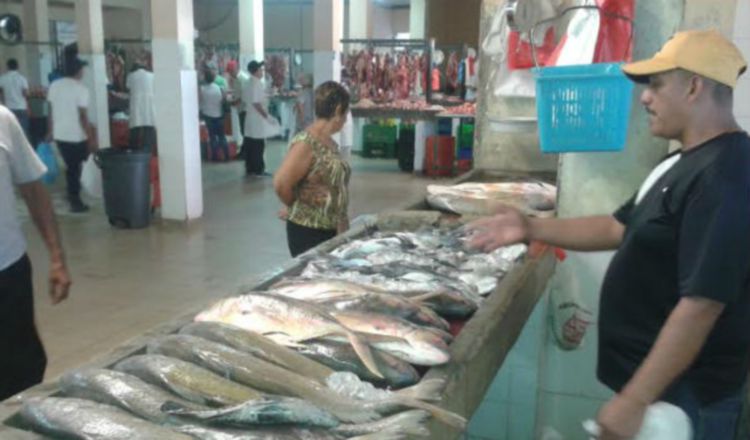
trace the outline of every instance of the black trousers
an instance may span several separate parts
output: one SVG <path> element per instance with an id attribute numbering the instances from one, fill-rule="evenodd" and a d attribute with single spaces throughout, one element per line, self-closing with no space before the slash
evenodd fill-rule
<path id="1" fill-rule="evenodd" d="M 129 146 L 131 149 L 140 150 L 151 153 L 156 145 L 156 129 L 152 126 L 141 126 L 137 127 L 129 128 Z"/>
<path id="2" fill-rule="evenodd" d="M 57 145 L 66 165 L 66 171 L 67 193 L 70 200 L 75 200 L 80 198 L 81 182 L 81 175 L 83 163 L 87 160 L 89 154 L 87 142 L 72 143 L 56 141 Z"/>
<path id="3" fill-rule="evenodd" d="M 239 112 L 239 119 L 240 127 L 240 131 L 244 138 L 245 126 L 245 121 L 247 113 L 246 111 L 241 111 L 243 112 Z"/>
<path id="4" fill-rule="evenodd" d="M 245 160 L 245 165 L 246 173 L 252 175 L 258 175 L 265 172 L 264 152 L 265 146 L 265 140 L 263 139 L 244 137 L 242 148 Z"/>
<path id="5" fill-rule="evenodd" d="M 310 228 L 288 221 L 286 223 L 288 246 L 292 257 L 295 257 L 336 236 L 337 230 L 325 230 Z"/>
<path id="6" fill-rule="evenodd" d="M 45 353 L 34 322 L 32 275 L 30 260 L 26 255 L 0 273 L 0 401 L 18 393 L 42 381 L 47 361 Z"/>

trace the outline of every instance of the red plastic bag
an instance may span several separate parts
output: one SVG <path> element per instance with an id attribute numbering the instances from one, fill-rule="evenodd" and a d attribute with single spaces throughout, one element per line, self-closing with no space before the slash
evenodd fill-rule
<path id="1" fill-rule="evenodd" d="M 508 38 L 508 68 L 512 70 L 519 69 L 526 69 L 535 67 L 531 51 L 531 43 L 523 40 L 517 31 L 510 31 Z M 550 27 L 547 31 L 542 46 L 535 48 L 536 58 L 539 66 L 546 66 L 550 56 L 555 49 L 555 35 L 554 28 Z"/>
<path id="2" fill-rule="evenodd" d="M 620 62 L 631 62 L 632 54 L 634 0 L 596 0 L 600 10 L 600 26 L 598 38 L 593 60 L 594 63 Z"/>

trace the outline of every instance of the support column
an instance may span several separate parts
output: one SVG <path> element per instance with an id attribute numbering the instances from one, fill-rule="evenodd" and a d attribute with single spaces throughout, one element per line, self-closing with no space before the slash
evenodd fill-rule
<path id="1" fill-rule="evenodd" d="M 90 122 L 96 126 L 98 143 L 101 148 L 110 146 L 109 113 L 108 105 L 106 63 L 104 52 L 103 23 L 102 14 L 102 0 L 76 0 L 75 6 L 76 22 L 78 34 L 78 41 L 79 57 L 89 62 L 89 66 L 85 71 L 83 81 L 89 90 L 91 99 L 88 111 Z"/>
<path id="2" fill-rule="evenodd" d="M 142 20 L 141 19 L 142 28 L 141 37 L 145 40 L 150 40 L 152 37 L 152 26 L 151 4 L 151 0 L 142 0 L 140 11 Z"/>
<path id="3" fill-rule="evenodd" d="M 194 69 L 194 28 L 192 0 L 153 0 L 151 4 L 152 17 L 159 17 L 158 24 L 154 22 L 153 35 L 154 81 L 156 121 L 159 151 L 160 184 L 162 196 L 162 218 L 183 221 L 200 218 L 203 212 L 203 204 L 198 114 L 197 75 Z"/>
<path id="4" fill-rule="evenodd" d="M 343 0 L 314 0 L 314 82 L 315 86 L 330 80 L 339 81 L 341 77 L 341 65 L 340 58 L 341 46 L 340 42 L 343 36 Z"/>
<path id="5" fill-rule="evenodd" d="M 409 23 L 410 27 L 409 30 L 411 39 L 422 39 L 426 38 L 426 20 L 427 0 L 410 0 L 410 19 Z"/>
<path id="6" fill-rule="evenodd" d="M 239 0 L 239 28 L 240 50 L 240 65 L 242 69 L 245 69 L 248 63 L 253 60 L 260 61 L 264 61 L 264 11 L 263 0 Z"/>
<path id="7" fill-rule="evenodd" d="M 372 0 L 350 0 L 349 3 L 348 19 L 349 23 L 349 32 L 348 39 L 367 39 L 372 38 L 373 32 L 373 22 L 374 6 Z"/>
<path id="8" fill-rule="evenodd" d="M 48 0 L 25 0 L 23 4 L 24 28 L 25 39 L 37 43 L 50 42 Z M 40 45 L 35 44 L 27 46 L 27 55 L 26 60 L 28 76 L 30 84 L 48 86 L 48 75 L 52 69 L 52 46 Z"/>

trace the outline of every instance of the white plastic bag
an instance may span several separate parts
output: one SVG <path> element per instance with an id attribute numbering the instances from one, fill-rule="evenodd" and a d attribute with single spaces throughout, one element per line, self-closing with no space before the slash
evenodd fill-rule
<path id="1" fill-rule="evenodd" d="M 281 125 L 277 119 L 273 117 L 269 117 L 268 119 L 264 119 L 263 122 L 264 133 L 263 138 L 272 138 L 280 135 L 282 130 Z"/>
<path id="2" fill-rule="evenodd" d="M 690 420 L 686 413 L 677 406 L 664 402 L 656 402 L 647 408 L 643 423 L 639 432 L 633 440 L 692 440 L 692 428 Z M 592 420 L 588 420 L 583 423 L 584 430 L 595 439 L 600 435 L 600 429 L 597 423 Z"/>
<path id="3" fill-rule="evenodd" d="M 84 164 L 82 169 L 81 182 L 82 187 L 90 197 L 99 199 L 103 197 L 102 175 L 101 171 L 94 161 L 93 155 L 90 155 L 86 162 Z"/>
<path id="4" fill-rule="evenodd" d="M 600 23 L 599 11 L 592 9 L 580 9 L 575 11 L 573 16 L 567 27 L 566 32 L 560 43 L 562 47 L 558 49 L 559 53 L 554 54 L 550 60 L 550 64 L 558 66 L 588 64 L 592 63 L 598 39 Z M 583 6 L 596 6 L 595 0 L 587 0 L 580 3 Z"/>

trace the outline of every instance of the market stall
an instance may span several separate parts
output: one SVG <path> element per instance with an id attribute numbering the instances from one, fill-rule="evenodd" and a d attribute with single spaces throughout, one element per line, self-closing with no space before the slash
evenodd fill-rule
<path id="1" fill-rule="evenodd" d="M 449 347 L 450 362 L 424 370 L 419 384 L 440 383 L 440 400 L 437 405 L 460 416 L 469 417 L 480 402 L 489 385 L 520 332 L 529 314 L 543 291 L 554 266 L 554 258 L 548 249 L 532 247 L 520 261 L 514 263 L 469 319 L 452 319 L 451 333 L 456 335 Z M 263 291 L 278 282 L 310 269 L 310 256 L 327 254 L 377 234 L 406 233 L 426 226 L 445 227 L 458 221 L 455 215 L 431 210 L 424 200 L 420 200 L 395 213 L 386 213 L 361 223 L 347 233 L 323 244 L 313 251 L 300 258 L 292 260 L 238 289 L 238 293 Z M 88 370 L 95 368 L 108 368 L 153 349 L 155 340 L 163 340 L 176 333 L 192 322 L 198 313 L 206 313 L 206 305 L 194 311 L 121 346 L 84 367 Z M 63 395 L 57 382 L 51 381 L 30 389 L 0 404 L 0 437 L 28 436 L 28 425 L 17 415 L 21 405 L 33 398 Z M 459 438 L 462 434 L 459 429 L 446 428 L 445 420 L 428 422 L 429 438 Z M 480 173 L 476 172 L 461 179 L 476 182 L 514 181 L 520 176 Z"/>

